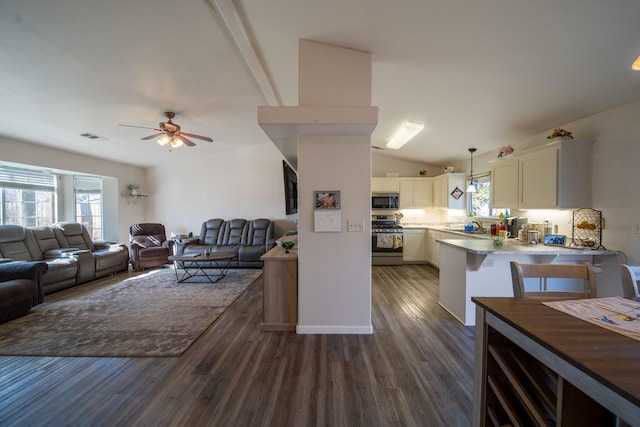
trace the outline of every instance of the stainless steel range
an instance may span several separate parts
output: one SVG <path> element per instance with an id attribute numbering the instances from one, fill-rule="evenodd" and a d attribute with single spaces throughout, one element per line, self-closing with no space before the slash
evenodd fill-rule
<path id="1" fill-rule="evenodd" d="M 372 228 L 371 251 L 372 265 L 403 265 L 403 243 L 402 226 L 398 224 L 394 215 L 372 215 L 371 230 Z"/>

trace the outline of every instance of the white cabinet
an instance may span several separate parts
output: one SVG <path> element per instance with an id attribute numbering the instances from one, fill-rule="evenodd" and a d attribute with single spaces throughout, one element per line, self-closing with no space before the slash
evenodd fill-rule
<path id="1" fill-rule="evenodd" d="M 427 261 L 427 256 L 426 241 L 425 237 L 426 233 L 426 229 L 409 229 L 405 228 L 403 231 L 403 262 L 423 262 Z"/>
<path id="2" fill-rule="evenodd" d="M 497 208 L 544 209 L 591 207 L 591 141 L 562 140 L 551 142 L 542 147 L 526 151 L 515 158 L 496 160 L 492 166 L 493 206 Z"/>
<path id="3" fill-rule="evenodd" d="M 424 208 L 428 208 L 432 206 L 432 178 L 401 178 L 399 181 L 399 205 L 400 209 Z"/>
<path id="4" fill-rule="evenodd" d="M 371 184 L 372 192 L 396 192 L 396 193 L 400 191 L 400 183 L 398 178 L 389 178 L 373 177 Z"/>
<path id="5" fill-rule="evenodd" d="M 492 208 L 516 208 L 518 205 L 519 183 L 518 160 L 515 156 L 502 159 L 498 159 L 492 164 L 491 171 L 492 180 L 491 184 L 492 194 Z"/>
<path id="6" fill-rule="evenodd" d="M 555 208 L 557 204 L 556 201 L 558 151 L 555 149 L 549 149 L 521 156 L 519 159 L 519 200 L 518 207 L 527 209 L 546 208 Z"/>
<path id="7" fill-rule="evenodd" d="M 428 257 L 427 261 L 436 267 L 439 267 L 439 263 L 440 245 L 437 241 L 441 238 L 441 232 L 434 230 L 428 230 L 428 239 L 427 243 L 428 247 L 427 251 Z"/>
<path id="8" fill-rule="evenodd" d="M 465 209 L 465 198 L 463 197 L 456 199 L 451 194 L 457 186 L 463 193 L 466 189 L 465 184 L 465 173 L 451 173 L 437 176 L 438 177 L 433 178 L 433 202 L 432 206 L 436 208 L 461 209 Z"/>

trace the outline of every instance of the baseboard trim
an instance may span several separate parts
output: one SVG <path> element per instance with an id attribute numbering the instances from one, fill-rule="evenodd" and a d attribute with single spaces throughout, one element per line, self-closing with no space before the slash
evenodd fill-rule
<path id="1" fill-rule="evenodd" d="M 364 326 L 345 326 L 323 325 L 297 325 L 296 330 L 296 334 L 360 334 L 371 335 L 373 331 L 372 325 Z"/>

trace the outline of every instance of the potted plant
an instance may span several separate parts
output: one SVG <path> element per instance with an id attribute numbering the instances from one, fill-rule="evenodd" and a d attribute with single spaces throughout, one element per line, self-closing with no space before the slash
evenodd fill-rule
<path id="1" fill-rule="evenodd" d="M 139 187 L 139 185 L 135 183 L 131 184 L 128 187 L 130 191 L 130 194 L 135 196 L 136 195 L 138 194 L 137 191 Z"/>
<path id="2" fill-rule="evenodd" d="M 559 139 L 573 139 L 572 133 L 569 131 L 559 128 L 556 129 L 555 128 L 551 135 L 547 136 L 547 139 L 552 139 L 550 140 Z"/>
<path id="3" fill-rule="evenodd" d="M 514 151 L 514 149 L 510 146 L 507 145 L 500 148 L 499 154 L 496 156 L 499 158 L 503 158 L 501 157 L 507 156 L 513 153 Z"/>

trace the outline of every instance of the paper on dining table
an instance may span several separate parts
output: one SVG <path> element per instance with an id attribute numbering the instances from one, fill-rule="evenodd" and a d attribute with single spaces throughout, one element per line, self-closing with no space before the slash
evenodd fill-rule
<path id="1" fill-rule="evenodd" d="M 640 341 L 640 302 L 633 301 L 622 297 L 607 297 L 605 298 L 592 298 L 573 300 L 549 301 L 542 303 L 545 305 L 562 312 L 577 318 L 616 332 Z"/>

